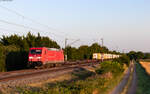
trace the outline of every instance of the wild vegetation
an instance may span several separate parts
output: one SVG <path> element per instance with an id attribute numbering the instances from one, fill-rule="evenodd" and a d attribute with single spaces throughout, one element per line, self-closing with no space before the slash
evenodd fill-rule
<path id="1" fill-rule="evenodd" d="M 40 88 L 30 87 L 19 88 L 18 87 L 17 92 L 24 94 L 58 94 L 93 94 L 91 93 L 98 94 L 108 94 L 109 91 L 113 89 L 113 87 L 117 85 L 121 79 L 123 75 L 124 67 L 124 63 L 117 62 L 113 61 L 107 61 L 100 63 L 99 67 L 95 69 L 95 72 L 86 72 L 83 74 L 77 74 L 78 78 L 78 80 L 64 81 L 63 82 L 49 83 L 44 86 Z"/>

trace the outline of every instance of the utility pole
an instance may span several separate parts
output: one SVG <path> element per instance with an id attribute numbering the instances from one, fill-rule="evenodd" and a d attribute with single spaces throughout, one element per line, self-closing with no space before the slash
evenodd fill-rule
<path id="1" fill-rule="evenodd" d="M 125 49 L 123 49 L 122 51 L 123 55 L 125 53 Z"/>
<path id="2" fill-rule="evenodd" d="M 104 58 L 104 53 L 102 51 L 102 55 L 101 57 L 102 63 Z M 102 49 L 103 47 L 103 38 L 101 38 L 102 44 Z"/>
<path id="3" fill-rule="evenodd" d="M 65 38 L 65 46 L 66 52 L 65 57 L 65 61 L 67 61 L 67 48 L 66 50 L 67 44 L 67 40 L 69 39 Z"/>
<path id="4" fill-rule="evenodd" d="M 120 47 L 116 46 L 116 52 L 119 52 L 119 48 Z"/>
<path id="5" fill-rule="evenodd" d="M 69 39 L 65 38 L 65 49 L 67 46 L 67 40 Z"/>
<path id="6" fill-rule="evenodd" d="M 67 61 L 67 49 L 66 49 L 68 45 L 70 45 L 70 46 L 80 40 L 81 39 L 78 39 L 69 44 L 67 42 L 67 40 L 69 39 L 65 38 L 65 46 L 66 52 L 65 57 L 65 61 Z"/>
<path id="7" fill-rule="evenodd" d="M 103 46 L 103 38 L 101 38 L 102 44 L 102 48 Z"/>

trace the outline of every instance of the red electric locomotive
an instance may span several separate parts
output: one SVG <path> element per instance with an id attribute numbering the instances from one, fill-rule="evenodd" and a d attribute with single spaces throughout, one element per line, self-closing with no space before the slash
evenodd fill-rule
<path id="1" fill-rule="evenodd" d="M 55 65 L 54 66 L 57 64 L 63 63 L 64 61 L 64 57 L 63 50 L 58 49 L 54 48 L 51 48 L 41 47 L 39 48 L 30 48 L 28 60 L 28 67 L 33 67 L 48 66 L 46 67 L 51 66 Z"/>

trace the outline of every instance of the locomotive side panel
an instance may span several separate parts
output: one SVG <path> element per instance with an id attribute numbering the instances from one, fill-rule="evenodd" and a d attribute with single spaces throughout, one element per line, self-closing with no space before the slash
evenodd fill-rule
<path id="1" fill-rule="evenodd" d="M 55 63 L 64 62 L 64 55 L 62 50 L 54 49 L 53 50 L 49 48 L 49 49 L 46 50 L 46 54 L 44 56 L 45 58 L 44 63 Z"/>
<path id="2" fill-rule="evenodd" d="M 56 48 L 52 48 L 40 47 L 42 48 L 38 47 L 40 48 L 30 48 L 28 59 L 28 65 L 33 67 L 38 66 L 47 65 L 45 64 L 52 63 L 52 64 L 55 63 L 59 63 L 64 62 L 64 57 L 63 50 L 55 49 Z"/>

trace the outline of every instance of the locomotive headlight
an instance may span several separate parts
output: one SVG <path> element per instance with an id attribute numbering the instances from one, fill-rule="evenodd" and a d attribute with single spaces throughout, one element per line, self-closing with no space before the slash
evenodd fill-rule
<path id="1" fill-rule="evenodd" d="M 29 57 L 29 59 L 33 59 L 33 57 Z"/>
<path id="2" fill-rule="evenodd" d="M 41 59 L 41 57 L 37 57 L 37 59 Z"/>

